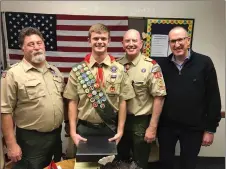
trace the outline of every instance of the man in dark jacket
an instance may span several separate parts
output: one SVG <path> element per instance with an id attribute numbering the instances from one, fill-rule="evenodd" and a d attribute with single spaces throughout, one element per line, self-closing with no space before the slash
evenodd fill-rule
<path id="1" fill-rule="evenodd" d="M 195 52 L 189 49 L 190 45 L 190 39 L 186 30 L 181 27 L 174 27 L 169 33 L 169 43 L 172 53 L 167 59 L 159 61 L 159 63 L 162 69 L 167 89 L 167 94 L 160 121 L 158 132 L 158 137 L 160 148 L 160 161 L 163 169 L 174 169 L 174 163 L 175 147 L 178 139 L 180 143 L 180 169 L 195 169 L 197 159 L 201 146 L 210 146 L 213 142 L 214 138 L 214 134 L 221 118 L 221 102 L 216 72 L 212 60 L 207 56 Z"/>

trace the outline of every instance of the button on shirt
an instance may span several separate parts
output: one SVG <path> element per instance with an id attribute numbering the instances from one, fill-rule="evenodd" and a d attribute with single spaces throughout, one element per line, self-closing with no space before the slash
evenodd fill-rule
<path id="1" fill-rule="evenodd" d="M 46 63 L 43 70 L 38 69 L 34 67 L 24 59 L 19 63 L 13 66 L 7 71 L 6 76 L 1 78 L 1 113 L 12 113 L 16 125 L 20 128 L 31 130 L 36 130 L 42 132 L 46 132 L 51 131 L 57 128 L 62 124 L 63 120 L 63 102 L 62 93 L 64 89 L 64 84 L 63 77 L 57 68 L 53 66 Z"/>

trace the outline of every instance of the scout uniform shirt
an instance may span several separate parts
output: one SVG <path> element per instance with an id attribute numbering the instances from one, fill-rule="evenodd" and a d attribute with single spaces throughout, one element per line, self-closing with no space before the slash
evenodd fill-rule
<path id="1" fill-rule="evenodd" d="M 132 99 L 127 102 L 127 110 L 129 114 L 140 115 L 148 115 L 152 113 L 153 101 L 154 97 L 157 96 L 165 96 L 166 94 L 165 84 L 160 67 L 157 63 L 157 62 L 149 58 L 148 58 L 141 54 L 138 55 L 130 64 L 130 62 L 126 57 L 126 56 L 119 59 L 118 58 L 118 62 L 122 64 L 129 75 L 130 79 L 132 80 L 134 89 L 136 94 L 136 97 Z"/>
<path id="2" fill-rule="evenodd" d="M 117 111 L 119 108 L 120 101 L 125 100 L 131 99 L 135 96 L 131 81 L 129 81 L 128 75 L 124 71 L 124 67 L 115 61 L 112 56 L 108 56 L 102 61 L 103 67 L 102 66 L 103 74 L 103 88 L 106 92 L 106 96 L 108 97 L 111 104 Z M 75 70 L 75 66 L 70 73 L 69 79 L 64 92 L 64 97 L 68 99 L 78 101 L 78 119 L 84 120 L 93 123 L 101 123 L 103 122 L 99 115 L 93 106 L 92 102 L 99 102 L 101 101 L 97 94 L 96 96 L 94 88 L 93 94 L 89 93 L 89 86 L 83 86 L 80 82 L 82 78 L 76 75 L 78 70 Z M 96 65 L 96 61 L 92 55 L 88 54 L 85 59 L 90 72 L 87 78 L 87 84 L 93 80 L 92 75 L 95 80 L 98 73 L 98 68 Z M 88 97 L 88 94 L 90 94 L 91 98 Z M 91 74 L 91 79 L 90 77 Z"/>
<path id="3" fill-rule="evenodd" d="M 62 124 L 63 120 L 63 101 L 62 94 L 64 86 L 63 78 L 61 74 L 57 68 L 53 66 L 46 63 L 42 70 L 34 67 L 24 59 L 22 61 L 12 66 L 7 72 L 2 74 L 1 83 L 1 113 L 12 113 L 14 121 L 19 128 L 30 130 L 36 130 L 40 132 L 46 132 L 51 131 L 57 128 Z"/>

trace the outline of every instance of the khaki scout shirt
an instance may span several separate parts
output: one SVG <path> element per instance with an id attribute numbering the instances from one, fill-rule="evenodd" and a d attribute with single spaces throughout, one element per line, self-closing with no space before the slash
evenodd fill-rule
<path id="1" fill-rule="evenodd" d="M 1 80 L 1 113 L 12 113 L 14 121 L 18 127 L 30 130 L 36 130 L 42 132 L 47 132 L 59 127 L 63 121 L 63 102 L 62 93 L 64 88 L 64 84 L 63 77 L 57 68 L 53 66 L 46 63 L 43 69 L 43 72 L 38 69 L 34 67 L 24 59 L 22 61 L 12 66 L 5 74 L 3 73 Z"/>
<path id="2" fill-rule="evenodd" d="M 128 73 L 131 80 L 132 80 L 134 89 L 136 94 L 136 97 L 132 99 L 127 102 L 127 108 L 128 112 L 137 116 L 138 115 L 147 115 L 152 113 L 153 104 L 153 100 L 155 96 L 165 96 L 166 94 L 165 84 L 160 67 L 155 61 L 149 58 L 148 58 L 141 54 L 140 54 L 130 63 L 126 56 L 119 59 L 118 58 L 118 62 L 125 66 L 125 71 L 127 67 L 127 73 Z"/>
<path id="3" fill-rule="evenodd" d="M 104 87 L 103 87 L 110 101 L 117 111 L 119 108 L 119 104 L 121 100 L 127 100 L 132 98 L 136 96 L 135 95 L 131 82 L 131 80 L 130 82 L 128 76 L 124 71 L 124 67 L 115 61 L 111 61 L 110 57 L 108 55 L 103 61 L 102 63 L 104 64 L 103 68 L 104 76 Z M 100 117 L 93 107 L 77 77 L 75 72 L 72 70 L 70 73 L 69 79 L 64 92 L 64 97 L 71 100 L 78 100 L 78 117 L 79 119 L 88 121 L 92 123 L 101 123 L 102 121 Z M 91 55 L 90 59 L 90 63 L 89 61 L 88 66 L 92 74 L 96 77 L 98 68 L 95 65 L 96 61 Z M 111 82 L 111 75 L 112 75 L 116 73 L 116 80 L 113 82 Z M 113 67 L 117 67 L 117 71 L 114 73 Z M 114 86 L 115 90 L 111 92 L 110 88 Z"/>

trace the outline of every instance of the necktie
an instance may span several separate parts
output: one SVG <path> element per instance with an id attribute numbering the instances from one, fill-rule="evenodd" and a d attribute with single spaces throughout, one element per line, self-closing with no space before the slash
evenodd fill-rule
<path id="1" fill-rule="evenodd" d="M 103 76 L 104 78 L 103 73 L 103 67 L 102 69 L 103 65 L 104 64 L 101 64 L 95 63 L 96 67 L 98 67 L 98 69 L 96 77 L 97 84 L 104 86 L 104 81 Z"/>

